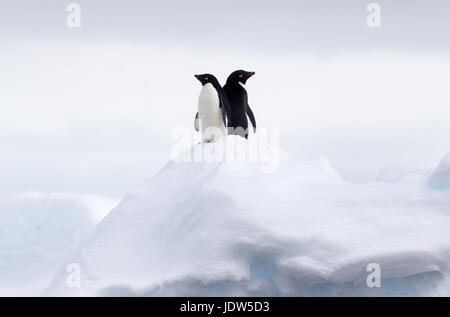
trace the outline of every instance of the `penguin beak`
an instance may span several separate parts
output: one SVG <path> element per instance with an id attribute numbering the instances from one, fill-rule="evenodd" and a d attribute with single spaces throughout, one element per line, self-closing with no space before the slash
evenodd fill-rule
<path id="1" fill-rule="evenodd" d="M 253 76 L 254 74 L 255 76 L 255 72 L 249 72 L 249 78 Z"/>
<path id="2" fill-rule="evenodd" d="M 201 78 L 201 76 L 199 75 L 194 75 L 195 78 L 203 84 Z"/>

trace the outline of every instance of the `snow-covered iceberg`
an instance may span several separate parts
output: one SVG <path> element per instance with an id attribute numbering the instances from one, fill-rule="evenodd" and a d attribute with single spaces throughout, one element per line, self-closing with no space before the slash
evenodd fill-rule
<path id="1" fill-rule="evenodd" d="M 76 249 L 79 244 L 86 239 L 89 233 L 101 219 L 107 213 L 118 203 L 114 200 L 91 195 L 86 195 L 62 193 L 47 193 L 27 192 L 0 200 L 0 296 L 36 296 L 46 289 L 52 280 L 56 271 Z"/>
<path id="2" fill-rule="evenodd" d="M 259 162 L 225 160 L 221 162 L 187 162 L 183 159 L 169 162 L 162 171 L 129 195 L 102 221 L 69 261 L 80 265 L 81 287 L 72 287 L 67 283 L 68 273 L 65 266 L 61 268 L 45 295 L 70 296 L 74 295 L 143 296 L 264 296 L 391 295 L 450 295 L 449 271 L 450 259 L 450 191 L 436 191 L 428 186 L 427 177 L 419 175 L 395 181 L 356 185 L 343 181 L 324 157 L 317 157 L 307 161 L 296 161 L 279 151 L 279 166 L 271 173 L 263 173 Z M 229 136 L 214 144 L 196 145 L 187 155 L 191 158 L 198 152 L 211 154 L 225 148 L 224 158 L 231 157 L 228 144 L 237 144 L 238 148 L 247 148 L 246 141 L 235 136 Z M 367 287 L 368 266 L 375 262 L 381 269 L 381 287 Z"/>

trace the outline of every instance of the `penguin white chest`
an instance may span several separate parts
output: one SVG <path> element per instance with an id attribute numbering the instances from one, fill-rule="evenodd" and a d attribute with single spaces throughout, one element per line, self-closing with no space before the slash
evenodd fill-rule
<path id="1" fill-rule="evenodd" d="M 198 105 L 198 112 L 202 127 L 203 139 L 209 142 L 212 142 L 216 140 L 221 136 L 225 135 L 226 131 L 222 116 L 222 111 L 220 108 L 219 96 L 216 90 L 212 84 L 208 83 L 202 87 L 199 98 Z"/>

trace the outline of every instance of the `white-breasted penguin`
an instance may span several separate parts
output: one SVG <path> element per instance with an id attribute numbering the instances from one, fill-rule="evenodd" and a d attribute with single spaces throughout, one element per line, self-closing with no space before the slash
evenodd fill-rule
<path id="1" fill-rule="evenodd" d="M 247 80 L 255 74 L 255 72 L 249 72 L 242 70 L 237 70 L 229 76 L 225 85 L 223 88 L 228 98 L 231 108 L 231 118 L 228 123 L 228 127 L 233 128 L 227 130 L 231 134 L 236 134 L 248 139 L 248 123 L 247 116 L 248 116 L 252 124 L 254 132 L 256 132 L 256 123 L 254 115 L 248 103 L 248 95 L 246 90 L 243 85 L 245 85 Z"/>
<path id="2" fill-rule="evenodd" d="M 195 118 L 194 124 L 195 130 L 199 132 L 201 123 L 203 142 L 214 142 L 222 136 L 225 136 L 227 131 L 226 127 L 231 116 L 231 109 L 226 95 L 222 87 L 215 76 L 210 74 L 194 75 L 200 81 L 203 86 L 200 93 L 198 103 L 198 111 Z"/>

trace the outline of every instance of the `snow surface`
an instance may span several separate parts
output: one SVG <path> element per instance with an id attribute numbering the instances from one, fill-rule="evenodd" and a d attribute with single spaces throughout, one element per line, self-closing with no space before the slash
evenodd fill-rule
<path id="1" fill-rule="evenodd" d="M 65 265 L 61 267 L 52 284 L 43 295 L 80 296 L 168 296 L 326 296 L 330 295 L 393 296 L 450 295 L 449 269 L 450 259 L 450 190 L 436 190 L 428 185 L 428 176 L 418 173 L 385 182 L 356 185 L 343 181 L 324 157 L 319 156 L 306 161 L 295 161 L 281 151 L 278 169 L 271 173 L 263 173 L 258 162 L 233 162 L 235 148 L 249 150 L 246 141 L 236 136 L 229 136 L 213 144 L 197 145 L 180 159 L 169 162 L 162 171 L 126 197 L 94 230 L 90 236 L 69 259 L 67 263 L 79 263 L 81 270 L 81 288 L 71 288 L 66 285 L 67 274 Z M 381 288 L 370 288 L 366 285 L 367 267 L 369 263 L 378 263 L 381 267 L 382 280 Z M 188 163 L 198 150 L 208 157 L 215 153 L 225 153 L 222 162 Z M 448 161 L 444 161 L 437 170 L 438 175 L 446 175 L 444 170 Z"/>
<path id="2" fill-rule="evenodd" d="M 117 205 L 117 201 L 90 195 L 54 193 L 46 194 L 34 192 L 20 194 L 0 202 L 0 296 L 31 296 L 38 295 L 49 286 L 54 276 L 55 271 L 65 262 L 67 258 L 86 237 L 107 212 Z"/>

